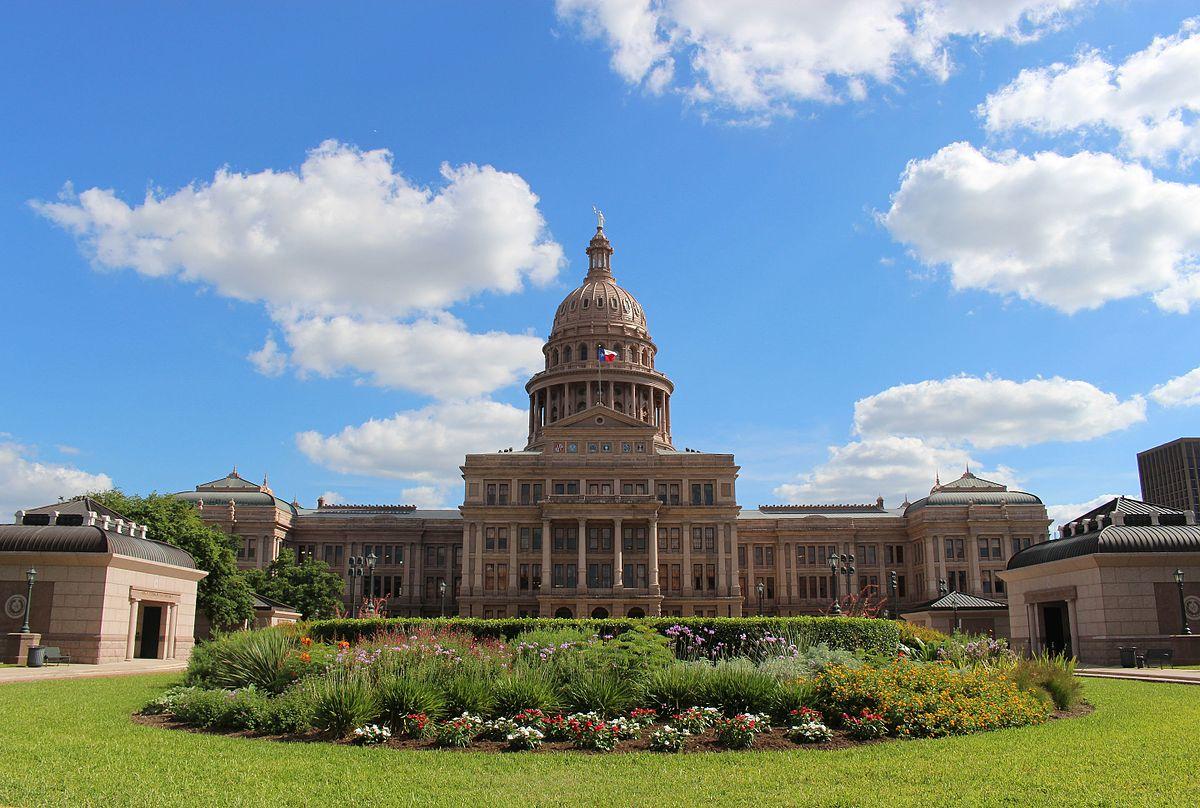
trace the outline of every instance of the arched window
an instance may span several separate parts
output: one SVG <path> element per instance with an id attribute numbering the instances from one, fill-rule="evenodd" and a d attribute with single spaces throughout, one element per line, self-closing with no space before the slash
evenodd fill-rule
<path id="1" fill-rule="evenodd" d="M 563 360 L 566 364 L 572 362 L 572 349 L 569 345 L 563 349 Z"/>
<path id="2" fill-rule="evenodd" d="M 554 612 L 554 617 L 560 619 L 571 619 L 573 616 L 571 609 L 567 607 L 560 607 Z"/>
<path id="3" fill-rule="evenodd" d="M 645 611 L 640 607 L 635 606 L 628 609 L 627 616 L 631 618 L 642 618 L 646 617 Z"/>
<path id="4" fill-rule="evenodd" d="M 641 351 L 641 357 L 640 362 L 643 366 L 647 364 L 647 350 L 643 348 Z"/>
<path id="5" fill-rule="evenodd" d="M 578 355 L 579 361 L 586 361 L 588 356 L 587 347 L 585 343 L 580 343 L 578 347 Z"/>
<path id="6" fill-rule="evenodd" d="M 583 302 L 583 308 L 585 309 L 589 307 L 589 299 L 584 297 Z"/>
<path id="7" fill-rule="evenodd" d="M 597 296 L 596 299 L 596 305 L 599 309 L 604 307 L 604 298 Z"/>
<path id="8" fill-rule="evenodd" d="M 559 352 L 557 348 L 552 351 L 552 365 L 559 365 Z"/>
<path id="9" fill-rule="evenodd" d="M 620 343 L 614 344 L 612 351 L 613 350 L 617 355 L 617 360 L 624 359 L 624 355 L 622 346 Z"/>
<path id="10" fill-rule="evenodd" d="M 608 610 L 602 607 L 596 607 L 591 614 L 592 619 L 606 619 L 610 616 Z"/>
<path id="11" fill-rule="evenodd" d="M 618 309 L 618 303 L 617 299 L 614 295 L 610 300 L 610 305 L 614 310 Z"/>

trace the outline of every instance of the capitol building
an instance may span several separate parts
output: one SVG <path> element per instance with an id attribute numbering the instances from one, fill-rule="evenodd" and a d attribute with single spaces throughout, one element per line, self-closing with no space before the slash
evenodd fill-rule
<path id="1" fill-rule="evenodd" d="M 426 510 L 404 505 L 336 505 L 319 501 L 314 509 L 275 497 L 268 485 L 249 481 L 234 473 L 177 495 L 194 502 L 205 521 L 235 536 L 242 567 L 265 567 L 286 545 L 349 576 L 353 558 L 374 554 L 377 562 L 369 584 L 389 615 L 501 617 L 716 616 L 818 614 L 830 610 L 835 595 L 870 591 L 888 597 L 891 612 L 919 612 L 948 591 L 964 595 L 962 625 L 966 630 L 1006 629 L 983 621 L 988 601 L 1003 612 L 1007 594 L 999 574 L 1014 553 L 1047 540 L 1050 521 L 1040 498 L 970 474 L 933 486 L 928 496 L 890 508 L 881 499 L 863 504 L 741 506 L 737 497 L 738 466 L 733 454 L 677 449 L 672 432 L 673 383 L 661 365 L 645 308 L 613 275 L 613 248 L 601 224 L 587 247 L 588 267 L 583 281 L 558 304 L 544 349 L 545 367 L 528 381 L 528 438 L 524 449 L 468 454 L 462 462 L 463 502 L 456 510 Z M 829 557 L 854 555 L 853 573 L 830 570 Z"/>

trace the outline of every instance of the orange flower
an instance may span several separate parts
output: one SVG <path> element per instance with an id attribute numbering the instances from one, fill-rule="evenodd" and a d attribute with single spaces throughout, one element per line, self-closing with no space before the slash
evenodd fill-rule
<path id="1" fill-rule="evenodd" d="M 311 656 L 308 652 L 304 652 L 299 655 L 299 659 L 306 664 L 311 662 Z"/>
<path id="2" fill-rule="evenodd" d="M 345 640 L 339 641 L 337 646 L 340 650 L 344 651 L 349 650 L 350 646 L 349 642 Z"/>
<path id="3" fill-rule="evenodd" d="M 313 641 L 310 637 L 306 636 L 300 640 L 301 645 L 306 647 L 311 646 Z"/>

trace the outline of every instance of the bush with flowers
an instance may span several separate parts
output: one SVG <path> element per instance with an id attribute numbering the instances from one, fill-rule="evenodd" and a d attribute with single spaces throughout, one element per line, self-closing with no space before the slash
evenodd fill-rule
<path id="1" fill-rule="evenodd" d="M 511 750 L 531 750 L 540 746 L 545 737 L 543 732 L 533 727 L 527 726 L 518 726 L 514 725 L 505 737 Z"/>
<path id="2" fill-rule="evenodd" d="M 401 736 L 412 739 L 418 739 L 426 737 L 432 731 L 432 721 L 426 713 L 411 713 L 406 715 L 397 722 L 396 730 Z"/>
<path id="3" fill-rule="evenodd" d="M 651 708 L 634 708 L 629 715 L 629 720 L 631 724 L 640 729 L 648 726 L 654 723 L 657 719 L 658 714 L 656 709 Z"/>
<path id="4" fill-rule="evenodd" d="M 439 746 L 448 747 L 466 748 L 484 729 L 484 722 L 480 717 L 465 712 L 461 715 L 437 725 L 434 733 L 435 741 Z"/>
<path id="5" fill-rule="evenodd" d="M 571 714 L 566 720 L 567 729 L 577 748 L 601 751 L 611 751 L 615 749 L 623 733 L 623 728 L 615 722 L 605 721 L 595 713 Z"/>
<path id="6" fill-rule="evenodd" d="M 714 708 L 694 706 L 672 716 L 672 723 L 692 734 L 698 734 L 703 732 L 721 718 L 720 711 Z"/>
<path id="7" fill-rule="evenodd" d="M 821 743 L 830 741 L 833 736 L 833 730 L 826 725 L 821 712 L 805 707 L 789 711 L 789 724 L 786 734 L 789 739 L 798 743 Z"/>
<path id="8" fill-rule="evenodd" d="M 900 737 L 938 737 L 1039 723 L 1048 717 L 1049 708 L 1033 694 L 1021 690 L 1010 680 L 989 666 L 959 669 L 943 665 L 898 661 L 885 667 L 829 668 L 813 682 L 813 703 L 826 715 L 860 716 L 865 710 L 882 717 L 889 732 Z"/>
<path id="9" fill-rule="evenodd" d="M 391 731 L 388 727 L 375 724 L 368 724 L 354 730 L 354 740 L 361 745 L 375 745 L 384 743 L 390 739 L 392 735 Z"/>
<path id="10" fill-rule="evenodd" d="M 841 719 L 848 736 L 854 740 L 865 741 L 886 737 L 889 731 L 888 726 L 881 715 L 872 712 L 865 708 L 857 715 L 842 714 Z"/>
<path id="11" fill-rule="evenodd" d="M 687 741 L 691 734 L 688 730 L 676 727 L 669 724 L 663 726 L 651 733 L 648 743 L 651 750 L 663 752 L 678 753 L 684 749 Z"/>
<path id="12" fill-rule="evenodd" d="M 717 741 L 723 746 L 730 749 L 749 749 L 753 744 L 756 736 L 761 732 L 769 729 L 769 722 L 765 716 L 746 713 L 740 713 L 731 718 L 721 719 L 715 723 Z"/>

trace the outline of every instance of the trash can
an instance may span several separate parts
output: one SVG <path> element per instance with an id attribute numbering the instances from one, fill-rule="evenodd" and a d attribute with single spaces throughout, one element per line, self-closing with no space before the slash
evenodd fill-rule
<path id="1" fill-rule="evenodd" d="M 42 667 L 45 663 L 45 647 L 36 645 L 29 647 L 27 655 L 27 666 L 34 668 Z"/>
<path id="2" fill-rule="evenodd" d="M 1136 647 L 1119 647 L 1120 663 L 1123 668 L 1134 668 L 1136 665 Z"/>

